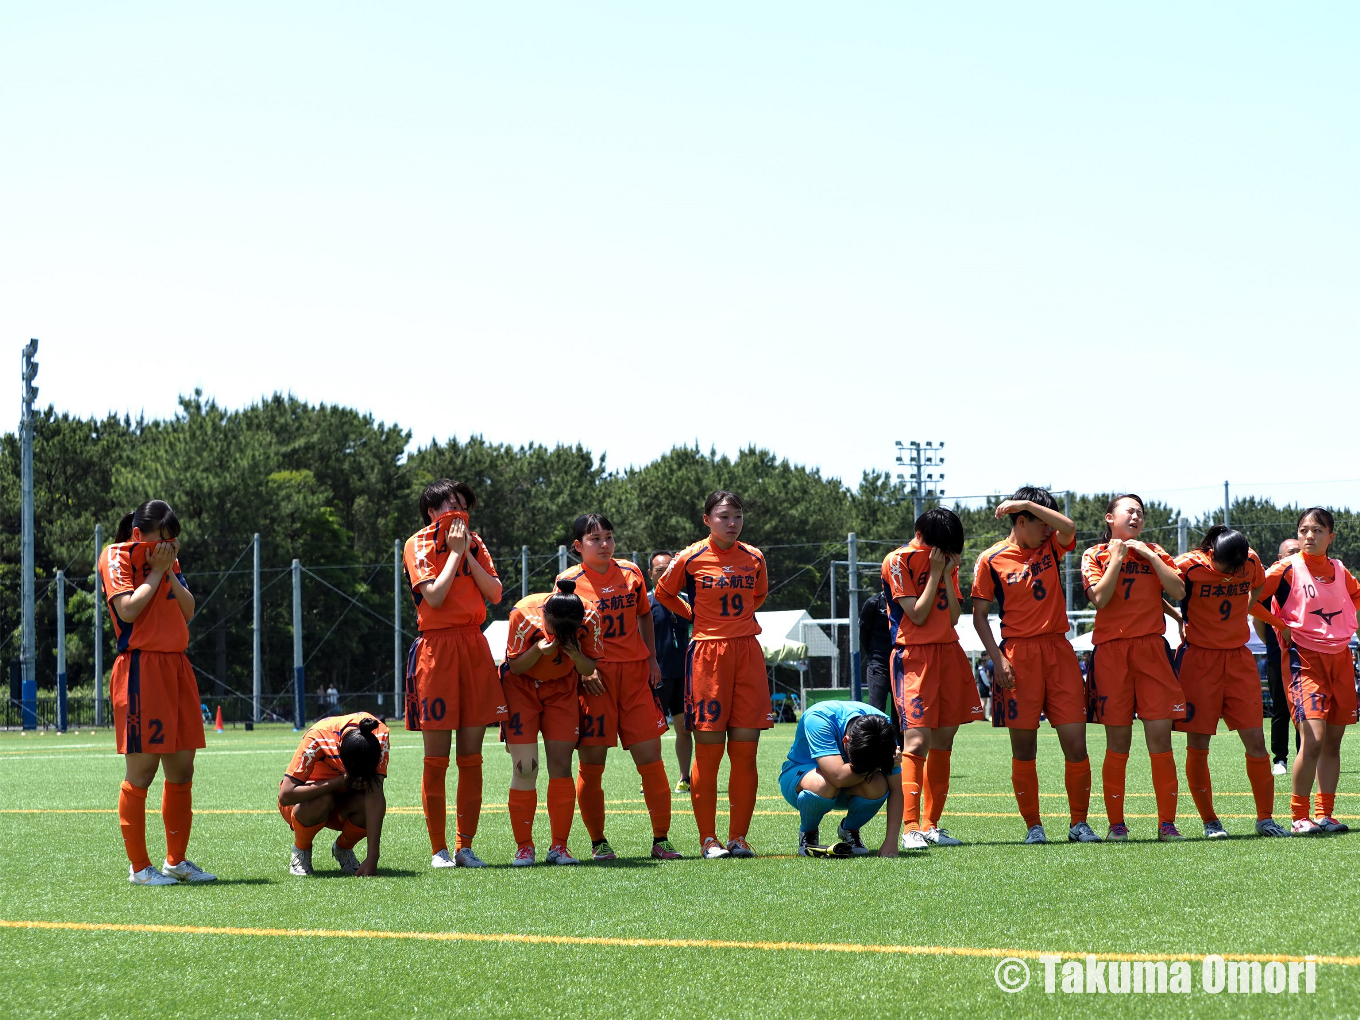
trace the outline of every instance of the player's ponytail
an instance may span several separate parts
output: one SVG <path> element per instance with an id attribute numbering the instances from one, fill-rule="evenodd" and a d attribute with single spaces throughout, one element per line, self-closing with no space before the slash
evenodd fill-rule
<path id="1" fill-rule="evenodd" d="M 1219 523 L 1209 528 L 1199 546 L 1199 550 L 1209 555 L 1215 563 L 1227 568 L 1226 573 L 1233 574 L 1237 572 L 1247 563 L 1250 552 L 1250 545 L 1245 535 Z"/>
<path id="2" fill-rule="evenodd" d="M 584 622 L 585 616 L 585 606 L 580 597 L 575 594 L 576 582 L 569 579 L 561 579 L 556 582 L 556 590 L 544 604 L 544 619 L 545 625 L 557 642 L 564 647 L 575 649 L 578 645 L 577 632 Z"/>
<path id="3" fill-rule="evenodd" d="M 137 527 L 143 534 L 159 529 L 164 540 L 171 541 L 179 536 L 181 528 L 177 516 L 169 504 L 162 500 L 148 500 L 139 506 L 136 510 L 125 515 L 121 518 L 115 533 L 115 543 L 131 542 L 133 529 Z"/>
<path id="4" fill-rule="evenodd" d="M 376 776 L 381 759 L 382 748 L 380 740 L 374 734 L 380 724 L 377 719 L 370 716 L 362 719 L 355 728 L 347 730 L 341 740 L 339 750 L 341 761 L 348 776 L 361 782 L 368 780 Z"/>
<path id="5" fill-rule="evenodd" d="M 1139 507 L 1145 511 L 1145 506 L 1141 497 L 1133 493 L 1124 493 L 1112 497 L 1107 504 L 1105 511 L 1106 516 L 1113 514 L 1121 500 L 1129 499 L 1137 503 Z M 1113 538 L 1111 524 L 1107 520 L 1102 533 L 1101 541 L 1108 543 Z"/>

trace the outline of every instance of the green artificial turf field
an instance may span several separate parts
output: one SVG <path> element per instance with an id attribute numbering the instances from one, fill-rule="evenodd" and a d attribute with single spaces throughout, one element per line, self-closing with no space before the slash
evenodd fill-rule
<path id="1" fill-rule="evenodd" d="M 299 738 L 287 728 L 211 734 L 197 764 L 192 858 L 222 878 L 208 887 L 132 888 L 114 810 L 122 769 L 110 734 L 0 735 L 6 781 L 0 789 L 0 921 L 77 922 L 89 928 L 0 927 L 0 1002 L 7 1017 L 337 1016 L 616 1017 L 875 1017 L 918 1013 L 1032 1016 L 1360 1016 L 1360 914 L 1354 898 L 1360 836 L 1206 842 L 1181 776 L 1181 821 L 1188 843 L 1157 844 L 1147 756 L 1135 752 L 1127 774 L 1133 843 L 1068 845 L 1061 757 L 1052 731 L 1042 730 L 1039 762 L 1049 846 L 1027 846 L 1011 793 L 1005 732 L 974 724 L 959 733 L 945 824 L 968 845 L 890 859 L 816 860 L 795 857 L 796 819 L 774 784 L 793 727 L 784 724 L 761 740 L 762 789 L 750 839 L 762 859 L 701 861 L 687 795 L 675 795 L 674 841 L 689 860 L 654 863 L 636 774 L 626 753 L 616 749 L 605 777 L 610 837 L 622 858 L 613 864 L 515 870 L 505 801 L 510 763 L 499 743 L 485 747 L 487 803 L 476 845 L 491 869 L 432 871 L 418 796 L 421 759 L 418 736 L 395 730 L 380 878 L 342 879 L 327 851 L 333 833 L 317 836 L 315 878 L 295 879 L 287 871 L 291 835 L 275 810 L 276 785 Z M 993 973 L 1005 950 L 1077 953 L 1332 955 L 1352 960 L 1318 966 L 1316 994 L 1213 995 L 1201 990 L 1198 962 L 1191 995 L 1046 995 L 1037 959 L 1029 987 L 1011 996 L 999 991 Z M 1253 817 L 1238 738 L 1220 733 L 1212 757 L 1219 812 L 1234 834 L 1250 833 Z M 1356 737 L 1345 742 L 1338 816 L 1360 816 Z M 485 935 L 490 939 L 397 939 L 337 934 L 289 936 L 279 929 Z M 1091 726 L 1092 827 L 1105 831 L 1098 790 L 1102 731 Z M 246 929 L 208 933 L 116 930 L 117 924 Z M 148 814 L 148 842 L 154 862 L 165 848 L 159 814 Z M 748 945 L 636 945 L 634 939 L 740 942 Z M 870 947 L 952 947 L 976 952 L 880 952 Z M 1288 815 L 1288 777 L 1277 777 L 1277 819 Z M 840 952 L 768 943 L 854 944 Z M 546 810 L 535 819 L 540 855 L 546 850 Z M 571 847 L 582 854 L 589 845 L 578 818 Z M 865 835 L 875 846 L 882 836 L 881 818 Z M 666 763 L 674 778 L 673 745 L 665 743 Z M 147 806 L 160 804 L 159 779 Z"/>

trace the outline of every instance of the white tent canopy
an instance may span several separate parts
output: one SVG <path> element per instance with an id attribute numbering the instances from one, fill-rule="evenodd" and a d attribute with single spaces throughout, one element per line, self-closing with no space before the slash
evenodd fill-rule
<path id="1" fill-rule="evenodd" d="M 499 666 L 505 661 L 509 630 L 509 623 L 505 620 L 494 620 L 486 628 L 483 633 L 490 647 L 494 662 Z"/>
<path id="2" fill-rule="evenodd" d="M 791 662 L 813 657 L 830 657 L 835 655 L 836 647 L 824 630 L 813 622 L 813 618 L 804 610 L 757 612 L 755 617 L 763 632 L 758 636 L 767 663 Z"/>

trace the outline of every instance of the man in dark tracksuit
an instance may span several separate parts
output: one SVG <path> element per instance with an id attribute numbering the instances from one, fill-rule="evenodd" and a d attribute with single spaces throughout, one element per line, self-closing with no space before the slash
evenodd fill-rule
<path id="1" fill-rule="evenodd" d="M 1278 776 L 1287 772 L 1288 748 L 1288 734 L 1293 722 L 1283 686 L 1281 650 L 1274 629 L 1263 621 L 1253 617 L 1251 623 L 1266 647 L 1265 661 L 1268 689 L 1271 701 L 1271 755 L 1273 760 L 1272 771 Z M 1289 538 L 1282 542 L 1278 551 L 1278 559 L 1285 559 L 1299 552 L 1300 545 L 1297 539 Z M 1295 730 L 1295 747 L 1297 752 L 1300 742 L 1300 735 Z"/>
<path id="2" fill-rule="evenodd" d="M 675 789 L 680 792 L 689 790 L 693 737 L 684 725 L 685 661 L 689 635 L 689 624 L 658 602 L 652 590 L 649 594 L 657 657 L 662 675 L 662 686 L 657 692 L 661 707 L 675 733 L 676 754 L 680 778 Z M 671 553 L 658 551 L 651 556 L 650 575 L 653 589 L 671 562 Z"/>
<path id="3" fill-rule="evenodd" d="M 862 605 L 859 618 L 860 646 L 863 669 L 863 702 L 889 714 L 898 730 L 899 744 L 901 743 L 901 728 L 891 684 L 889 661 L 893 646 L 887 610 L 887 595 L 881 590 Z"/>

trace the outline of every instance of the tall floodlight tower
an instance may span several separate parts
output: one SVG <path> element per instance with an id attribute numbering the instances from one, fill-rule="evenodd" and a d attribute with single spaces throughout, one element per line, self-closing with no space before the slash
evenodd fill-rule
<path id="1" fill-rule="evenodd" d="M 38 389 L 34 383 L 39 367 L 36 357 L 39 342 L 35 337 L 22 350 L 21 476 L 21 519 L 22 573 L 21 579 L 22 629 L 21 661 L 22 679 L 25 683 L 36 683 L 36 672 L 34 578 L 35 570 L 34 524 L 33 453 L 34 410 Z"/>
<path id="2" fill-rule="evenodd" d="M 913 495 L 914 509 L 914 518 L 918 518 L 924 510 L 925 500 L 929 498 L 942 498 L 946 492 L 942 486 L 945 476 L 941 469 L 944 463 L 943 448 L 944 442 L 927 441 L 923 444 L 915 440 L 905 444 L 899 440 L 896 444 L 897 453 L 896 464 L 909 468 L 907 474 L 897 474 L 897 481 L 907 483 Z"/>

